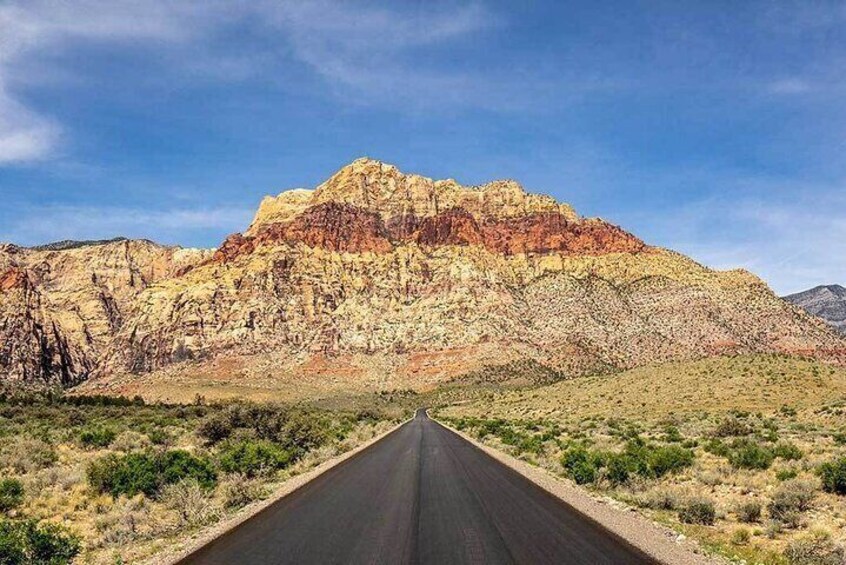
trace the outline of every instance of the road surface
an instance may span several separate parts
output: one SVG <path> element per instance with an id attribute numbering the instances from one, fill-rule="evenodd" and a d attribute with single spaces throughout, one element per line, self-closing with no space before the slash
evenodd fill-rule
<path id="1" fill-rule="evenodd" d="M 181 565 L 336 564 L 556 564 L 613 565 L 653 563 L 647 556 L 452 432 L 435 423 L 422 411 L 411 421 L 347 461 L 330 470 L 183 560 Z"/>

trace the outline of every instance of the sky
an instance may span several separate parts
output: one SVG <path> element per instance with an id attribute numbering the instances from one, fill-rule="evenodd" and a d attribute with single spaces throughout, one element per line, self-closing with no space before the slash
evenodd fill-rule
<path id="1" fill-rule="evenodd" d="M 476 185 L 497 178 L 516 178 L 530 191 L 550 194 L 573 205 L 582 215 L 603 217 L 653 244 L 676 249 L 713 268 L 749 268 L 782 294 L 821 284 L 846 283 L 846 2 L 759 1 L 454 1 L 380 2 L 229 0 L 194 2 L 167 0 L 0 0 L 0 240 L 29 245 L 64 239 L 139 237 L 185 246 L 214 247 L 229 233 L 244 230 L 262 197 L 288 188 L 316 186 L 344 164 L 364 155 L 394 164 L 404 171 Z"/>

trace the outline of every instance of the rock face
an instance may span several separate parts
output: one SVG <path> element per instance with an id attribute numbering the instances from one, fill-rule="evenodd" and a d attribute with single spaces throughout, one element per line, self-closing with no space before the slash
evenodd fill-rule
<path id="1" fill-rule="evenodd" d="M 224 356 L 282 352 L 289 356 L 337 359 L 360 355 L 405 360 L 424 371 L 435 359 L 462 351 L 487 351 L 477 363 L 526 357 L 569 374 L 610 367 L 631 367 L 641 363 L 730 352 L 777 351 L 825 355 L 843 351 L 844 341 L 830 328 L 772 294 L 762 281 L 743 271 L 715 272 L 671 251 L 651 247 L 625 231 L 602 220 L 582 218 L 550 197 L 528 194 L 514 181 L 499 181 L 475 187 L 403 174 L 394 166 L 363 158 L 345 167 L 314 190 L 297 189 L 264 199 L 249 229 L 226 239 L 217 251 L 202 253 L 164 248 L 148 242 L 114 242 L 47 252 L 8 247 L 0 253 L 0 337 L 9 336 L 0 363 L 8 378 L 76 383 L 93 373 L 101 380 L 158 370 L 181 362 L 200 363 Z M 456 362 L 456 371 L 473 368 Z"/>
<path id="2" fill-rule="evenodd" d="M 29 249 L 10 245 L 0 246 L 0 375 L 3 380 L 70 386 L 84 380 L 95 367 L 124 321 L 136 296 L 154 281 L 173 276 L 181 269 L 210 255 L 210 253 L 159 246 L 150 242 L 119 239 L 102 242 L 65 242 Z"/>
<path id="3" fill-rule="evenodd" d="M 846 334 L 846 288 L 839 285 L 829 285 L 827 286 L 819 286 L 806 291 L 786 296 L 786 300 L 798 306 L 813 315 L 821 318 L 836 328 L 842 333 Z"/>

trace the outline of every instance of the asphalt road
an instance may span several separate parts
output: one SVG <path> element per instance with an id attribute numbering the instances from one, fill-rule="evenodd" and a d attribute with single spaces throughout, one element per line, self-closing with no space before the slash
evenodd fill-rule
<path id="1" fill-rule="evenodd" d="M 613 565 L 655 563 L 648 557 L 452 432 L 435 423 L 420 411 L 415 419 L 347 461 L 330 470 L 183 560 L 182 564 L 234 565 L 271 564 L 498 564 L 503 563 Z"/>

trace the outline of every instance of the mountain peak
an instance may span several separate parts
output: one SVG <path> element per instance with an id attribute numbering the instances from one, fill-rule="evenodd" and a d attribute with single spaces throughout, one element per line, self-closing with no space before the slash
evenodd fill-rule
<path id="1" fill-rule="evenodd" d="M 846 333 L 846 288 L 840 285 L 834 284 L 830 285 L 821 285 L 808 290 L 783 297 L 788 301 L 798 306 L 813 315 L 818 316 L 844 333 Z"/>
<path id="2" fill-rule="evenodd" d="M 260 226 L 288 221 L 312 206 L 330 203 L 349 205 L 377 214 L 385 221 L 411 216 L 422 218 L 435 216 L 454 208 L 463 209 L 478 221 L 487 218 L 511 218 L 537 213 L 556 213 L 572 223 L 580 218 L 569 205 L 559 203 L 551 196 L 528 193 L 518 182 L 509 179 L 492 181 L 478 186 L 465 186 L 452 179 L 437 180 L 417 174 L 403 172 L 394 165 L 363 156 L 341 168 L 315 189 L 296 189 L 283 192 L 275 197 L 266 196 L 248 230 L 248 234 L 255 233 Z"/>

